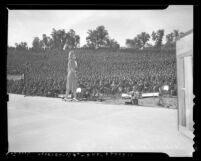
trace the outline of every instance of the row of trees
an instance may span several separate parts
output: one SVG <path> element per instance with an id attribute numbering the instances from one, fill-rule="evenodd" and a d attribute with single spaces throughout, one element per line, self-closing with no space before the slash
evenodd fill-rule
<path id="1" fill-rule="evenodd" d="M 165 47 L 173 47 L 175 42 L 177 38 L 183 34 L 183 32 L 179 32 L 179 30 L 175 30 L 169 34 L 166 35 L 166 42 L 164 45 L 162 42 L 164 35 L 164 30 L 162 29 L 160 29 L 156 31 L 153 31 L 151 35 L 145 32 L 143 32 L 132 39 L 126 39 L 126 46 L 130 48 L 139 49 L 144 49 L 146 47 L 151 47 L 160 48 L 164 46 Z M 154 43 L 154 45 L 152 45 L 148 43 L 151 38 Z"/>
<path id="2" fill-rule="evenodd" d="M 56 49 L 60 50 L 64 50 L 68 48 L 75 48 L 79 47 L 80 41 L 80 36 L 76 34 L 74 30 L 72 29 L 67 32 L 63 29 L 59 30 L 57 30 L 53 28 L 53 30 L 51 34 L 51 37 L 44 34 L 42 36 L 42 40 L 39 39 L 39 37 L 35 37 L 32 43 L 32 46 L 33 50 L 40 51 L 42 49 L 49 50 Z"/>
<path id="3" fill-rule="evenodd" d="M 58 30 L 57 30 L 53 28 L 52 32 L 49 37 L 45 34 L 42 35 L 41 41 L 39 37 L 35 37 L 32 43 L 32 50 L 36 51 L 57 49 L 62 50 L 71 49 L 80 47 L 80 36 L 76 34 L 76 32 L 72 29 L 70 29 L 67 33 L 64 29 Z M 88 35 L 86 38 L 87 42 L 88 43 L 83 46 L 83 48 L 95 48 L 93 49 L 102 48 L 108 48 L 117 49 L 121 46 L 117 43 L 117 41 L 109 37 L 108 31 L 106 30 L 104 26 L 98 26 L 96 29 L 92 30 L 88 30 Z M 19 44 L 15 43 L 15 47 L 18 49 L 28 49 L 27 44 L 26 42 L 22 42 Z"/>
<path id="4" fill-rule="evenodd" d="M 32 50 L 36 51 L 57 49 L 62 50 L 71 49 L 80 47 L 80 36 L 76 34 L 76 32 L 72 29 L 71 29 L 67 32 L 63 29 L 61 29 L 57 30 L 53 28 L 52 32 L 49 37 L 45 34 L 42 35 L 42 39 L 40 41 L 39 37 L 35 37 L 32 43 Z M 159 48 L 159 49 L 164 46 L 165 47 L 171 47 L 173 46 L 176 39 L 178 37 L 184 33 L 177 31 L 179 30 L 175 30 L 169 34 L 166 35 L 166 42 L 164 45 L 162 42 L 164 35 L 164 29 L 160 29 L 156 31 L 153 31 L 151 35 L 145 32 L 143 32 L 132 39 L 126 39 L 126 45 L 128 48 L 139 49 L 143 49 L 149 47 Z M 87 44 L 83 45 L 83 48 L 91 48 L 95 49 L 102 48 L 119 49 L 121 47 L 115 39 L 110 38 L 108 31 L 106 30 L 104 26 L 98 26 L 96 29 L 92 30 L 88 30 L 86 40 Z M 23 49 L 27 50 L 28 49 L 27 44 L 26 42 L 22 42 L 18 44 L 16 43 L 15 45 L 16 49 Z M 150 38 L 154 43 L 154 45 L 149 44 Z"/>
<path id="5" fill-rule="evenodd" d="M 26 42 L 21 42 L 19 43 L 15 43 L 15 48 L 19 50 L 28 50 L 28 47 Z"/>

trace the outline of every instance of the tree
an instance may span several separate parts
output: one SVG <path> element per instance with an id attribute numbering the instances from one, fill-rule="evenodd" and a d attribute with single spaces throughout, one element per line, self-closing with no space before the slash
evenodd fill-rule
<path id="1" fill-rule="evenodd" d="M 42 42 L 42 48 L 46 50 L 49 49 L 47 50 L 53 49 L 54 45 L 53 43 L 53 39 L 51 37 L 47 36 L 45 35 L 47 34 L 43 34 L 42 37 L 41 44 Z"/>
<path id="2" fill-rule="evenodd" d="M 170 46 L 174 41 L 174 35 L 171 31 L 171 33 L 166 35 L 166 46 Z"/>
<path id="3" fill-rule="evenodd" d="M 97 33 L 96 32 L 98 31 L 92 30 L 88 30 L 87 34 L 88 32 L 88 36 L 86 37 L 87 45 L 89 48 L 98 48 L 97 41 Z"/>
<path id="4" fill-rule="evenodd" d="M 49 37 L 47 37 L 48 42 L 47 45 L 48 49 L 53 49 L 54 45 L 53 39 Z"/>
<path id="5" fill-rule="evenodd" d="M 28 50 L 27 43 L 25 42 L 20 42 L 22 43 L 17 44 L 19 43 L 15 43 L 15 48 L 18 50 Z"/>
<path id="6" fill-rule="evenodd" d="M 63 50 L 65 43 L 66 45 L 66 40 L 67 36 L 66 38 L 66 33 L 64 29 L 61 30 L 57 30 L 53 28 L 53 30 L 51 34 L 53 42 L 52 40 L 53 43 L 52 46 L 55 50 L 56 49 Z"/>
<path id="7" fill-rule="evenodd" d="M 62 50 L 76 48 L 79 46 L 80 42 L 80 36 L 75 34 L 77 33 L 72 29 L 71 29 L 66 33 L 64 29 L 60 30 L 55 30 L 54 28 L 51 34 L 52 38 L 51 40 L 50 38 L 50 43 L 52 47 L 52 48 Z"/>
<path id="8" fill-rule="evenodd" d="M 71 28 L 67 34 L 66 32 L 66 38 L 65 47 L 63 48 L 67 49 L 71 49 L 79 47 L 80 43 L 80 36 L 75 34 L 77 33 L 72 29 Z"/>
<path id="9" fill-rule="evenodd" d="M 143 46 L 140 39 L 140 35 L 136 35 L 138 36 L 134 38 L 135 49 L 142 49 Z"/>
<path id="10" fill-rule="evenodd" d="M 178 38 L 184 34 L 183 32 L 179 32 L 179 30 L 174 30 L 173 33 L 174 37 L 174 41 L 176 41 Z"/>
<path id="11" fill-rule="evenodd" d="M 125 43 L 128 48 L 134 48 L 134 41 L 131 39 L 126 39 L 126 43 Z"/>
<path id="12" fill-rule="evenodd" d="M 155 41 L 157 40 L 157 35 L 155 31 L 153 31 L 151 35 L 152 36 L 152 40 Z"/>
<path id="13" fill-rule="evenodd" d="M 35 37 L 32 43 L 33 47 L 33 49 L 38 51 L 42 49 L 46 49 L 50 50 L 55 49 L 59 50 L 70 49 L 79 47 L 80 41 L 80 36 L 78 35 L 76 35 L 75 31 L 73 29 L 69 30 L 70 31 L 66 33 L 64 29 L 58 30 L 57 30 L 53 28 L 52 30 L 51 37 L 50 37 L 45 34 L 42 35 L 42 40 L 41 40 L 37 37 Z"/>
<path id="14" fill-rule="evenodd" d="M 49 47 L 48 44 L 48 38 L 45 33 L 44 35 L 43 33 L 42 38 L 42 48 L 47 49 Z"/>
<path id="15" fill-rule="evenodd" d="M 59 39 L 57 33 L 56 29 L 53 28 L 52 31 L 51 35 L 52 37 L 52 48 L 58 48 L 58 46 L 59 40 L 57 39 Z"/>
<path id="16" fill-rule="evenodd" d="M 107 46 L 107 42 L 109 38 L 108 33 L 108 32 L 105 28 L 104 26 L 99 26 L 94 30 L 88 30 L 88 36 L 86 37 L 87 45 L 90 47 L 95 48 L 99 48 Z"/>
<path id="17" fill-rule="evenodd" d="M 137 35 L 138 42 L 138 46 L 141 48 L 144 48 L 148 41 L 149 41 L 150 37 L 150 35 L 148 33 L 144 32 L 140 33 L 142 34 Z"/>
<path id="18" fill-rule="evenodd" d="M 63 50 L 66 43 L 67 39 L 66 33 L 64 29 L 60 30 L 58 30 L 59 37 L 60 41 L 60 46 L 59 44 L 60 48 L 59 49 Z"/>
<path id="19" fill-rule="evenodd" d="M 140 33 L 142 34 L 138 34 L 135 38 L 134 36 L 134 39 L 126 39 L 126 46 L 130 47 L 128 48 L 139 49 L 144 49 L 146 47 L 148 40 L 149 42 L 150 36 L 148 33 L 144 32 Z"/>
<path id="20" fill-rule="evenodd" d="M 179 30 L 174 30 L 174 31 L 166 35 L 166 42 L 165 46 L 168 47 L 175 46 L 176 41 L 180 36 L 184 34 L 183 32 L 179 32 Z"/>
<path id="21" fill-rule="evenodd" d="M 142 45 L 141 47 L 141 43 L 138 37 L 133 38 L 135 39 L 126 39 L 126 46 L 130 48 L 136 49 L 140 50 L 138 49 L 141 49 Z"/>
<path id="22" fill-rule="evenodd" d="M 43 43 L 42 42 L 38 37 L 35 37 L 32 43 L 32 46 L 33 50 L 37 51 L 37 52 L 42 50 Z"/>
<path id="23" fill-rule="evenodd" d="M 106 41 L 107 43 L 107 47 L 111 49 L 119 49 L 120 47 L 120 46 L 116 40 L 108 38 Z"/>
<path id="24" fill-rule="evenodd" d="M 163 47 L 162 46 L 162 42 L 164 34 L 164 30 L 163 29 L 159 29 L 159 30 L 156 31 L 158 32 L 154 32 L 153 30 L 152 35 L 152 40 L 156 42 L 155 43 L 154 47 L 159 48 Z"/>
<path id="25" fill-rule="evenodd" d="M 174 41 L 176 41 L 176 40 L 179 36 L 179 30 L 174 30 L 173 33 L 174 37 Z"/>
<path id="26" fill-rule="evenodd" d="M 80 46 L 80 36 L 79 35 L 75 35 L 75 42 L 74 47 L 76 48 Z"/>

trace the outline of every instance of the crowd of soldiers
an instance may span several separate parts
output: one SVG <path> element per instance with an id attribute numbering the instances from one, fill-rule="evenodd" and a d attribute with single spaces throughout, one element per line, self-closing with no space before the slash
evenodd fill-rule
<path id="1" fill-rule="evenodd" d="M 176 73 L 176 58 L 174 53 L 165 53 L 140 53 L 102 52 L 97 52 L 97 53 L 86 51 L 86 53 L 82 51 L 76 52 L 77 70 L 76 74 L 77 76 L 77 82 L 78 88 L 82 89 L 81 93 L 82 97 L 95 97 L 99 95 L 116 95 L 132 91 L 134 86 L 136 87 L 136 90 L 142 93 L 158 92 L 160 87 L 165 84 L 169 85 L 170 89 L 172 95 L 176 95 L 177 90 Z M 61 73 L 57 80 L 54 78 L 40 78 L 39 74 L 43 76 L 49 72 L 47 70 L 43 72 L 43 68 L 41 66 L 33 76 L 33 78 L 31 73 L 28 73 L 26 80 L 16 82 L 12 81 L 8 81 L 8 92 L 21 94 L 23 93 L 27 93 L 27 95 L 36 95 L 57 97 L 61 93 L 65 94 L 66 88 L 66 73 L 67 73 L 66 67 L 61 66 L 60 62 L 57 68 L 56 63 L 53 69 L 52 67 L 50 71 L 54 70 L 55 74 Z M 55 59 L 62 59 L 58 55 Z M 31 70 L 35 70 L 39 66 L 34 66 L 36 67 Z M 67 59 L 64 63 L 68 63 Z M 63 60 L 59 60 L 58 62 L 64 61 Z M 66 71 L 66 72 L 61 72 L 61 70 Z M 45 68 L 49 69 L 48 66 Z"/>

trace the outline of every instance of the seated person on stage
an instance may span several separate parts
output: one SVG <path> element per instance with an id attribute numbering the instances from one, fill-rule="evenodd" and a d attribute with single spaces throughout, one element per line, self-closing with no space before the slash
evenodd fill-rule
<path id="1" fill-rule="evenodd" d="M 163 84 L 159 89 L 159 95 L 162 96 L 169 96 L 170 92 L 170 89 L 168 83 L 164 82 Z"/>
<path id="2" fill-rule="evenodd" d="M 132 90 L 131 100 L 132 104 L 136 104 L 137 105 L 138 104 L 138 100 L 140 95 L 139 91 L 137 90 L 137 86 L 133 86 L 133 92 Z"/>
<path id="3" fill-rule="evenodd" d="M 105 81 L 104 81 L 103 85 L 103 89 L 105 94 L 109 94 L 110 92 L 110 85 L 108 80 L 107 80 Z"/>
<path id="4" fill-rule="evenodd" d="M 168 84 L 166 83 L 168 82 L 164 82 L 163 84 L 159 89 L 159 105 L 166 106 L 167 106 L 167 102 L 164 100 L 166 100 L 165 97 L 169 97 L 170 95 L 170 89 Z"/>
<path id="5" fill-rule="evenodd" d="M 88 89 L 86 89 L 83 94 L 83 98 L 89 99 L 90 98 L 90 94 Z"/>

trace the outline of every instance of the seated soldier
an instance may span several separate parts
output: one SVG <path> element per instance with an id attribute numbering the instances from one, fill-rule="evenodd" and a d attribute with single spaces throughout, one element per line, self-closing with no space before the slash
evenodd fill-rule
<path id="1" fill-rule="evenodd" d="M 99 91 L 102 93 L 104 93 L 104 88 L 103 81 L 101 79 L 98 86 Z"/>
<path id="2" fill-rule="evenodd" d="M 69 98 L 73 99 L 73 92 L 70 90 L 68 94 L 67 98 Z"/>
<path id="3" fill-rule="evenodd" d="M 91 96 L 93 98 L 91 99 L 95 101 L 102 100 L 102 95 L 97 88 L 93 88 L 93 92 Z"/>
<path id="4" fill-rule="evenodd" d="M 82 99 L 82 88 L 79 86 L 81 85 L 79 85 L 76 91 L 77 99 L 79 99 L 77 100 Z"/>
<path id="5" fill-rule="evenodd" d="M 89 89 L 85 89 L 84 93 L 83 94 L 83 98 L 88 99 L 90 98 L 90 94 L 88 90 Z"/>
<path id="6" fill-rule="evenodd" d="M 170 93 L 169 86 L 166 82 L 164 83 L 163 84 L 159 89 L 159 105 L 166 106 L 167 103 L 165 103 L 165 97 L 169 97 Z"/>
<path id="7" fill-rule="evenodd" d="M 116 86 L 114 79 L 111 85 L 111 93 L 114 94 L 117 92 L 118 86 L 117 84 Z"/>
<path id="8" fill-rule="evenodd" d="M 138 105 L 138 101 L 140 94 L 138 90 L 137 91 L 137 86 L 133 86 L 133 92 L 132 90 L 131 100 L 132 104 Z"/>
<path id="9" fill-rule="evenodd" d="M 162 96 L 169 96 L 170 92 L 169 89 L 169 85 L 166 83 L 164 83 L 159 89 L 159 95 Z"/>

